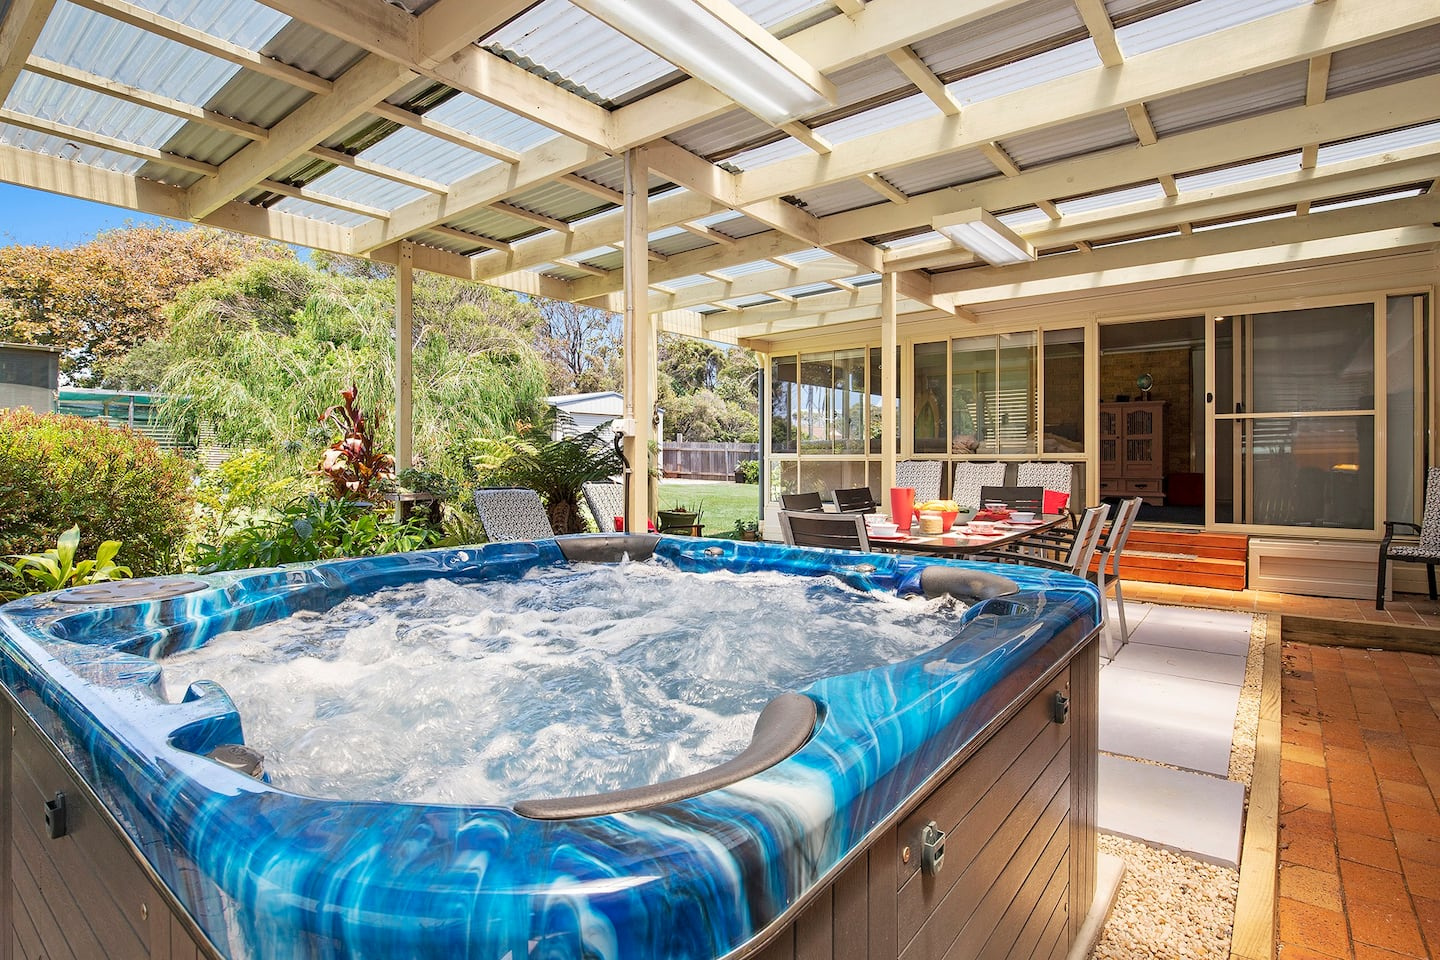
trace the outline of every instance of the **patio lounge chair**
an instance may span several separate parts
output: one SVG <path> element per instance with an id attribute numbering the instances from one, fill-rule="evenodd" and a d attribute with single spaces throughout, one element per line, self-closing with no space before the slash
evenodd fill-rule
<path id="1" fill-rule="evenodd" d="M 526 488 L 478 488 L 474 495 L 478 516 L 488 541 L 493 542 L 510 542 L 553 538 L 554 533 L 544 506 L 535 490 Z"/>
<path id="2" fill-rule="evenodd" d="M 782 509 L 788 511 L 805 511 L 818 512 L 823 511 L 824 507 L 823 501 L 819 493 L 815 492 L 787 494 L 781 494 Z"/>
<path id="3" fill-rule="evenodd" d="M 1430 599 L 1437 599 L 1436 563 L 1440 563 L 1440 466 L 1427 469 L 1422 525 L 1401 521 L 1385 520 L 1384 535 L 1379 548 L 1376 599 L 1376 610 L 1384 610 L 1387 567 L 1389 560 L 1426 563 Z M 1396 544 L 1392 542 L 1396 528 L 1408 528 L 1420 536 L 1417 544 Z"/>
<path id="4" fill-rule="evenodd" d="M 864 514 L 876 512 L 879 505 L 874 499 L 868 486 L 859 488 L 839 489 L 833 490 L 833 497 L 839 512 L 846 513 L 859 513 Z"/>
<path id="5" fill-rule="evenodd" d="M 784 542 L 790 545 L 869 552 L 870 548 L 863 515 L 858 513 L 821 513 L 782 510 L 779 515 Z"/>
<path id="6" fill-rule="evenodd" d="M 582 496 L 597 525 L 598 530 L 603 533 L 615 533 L 615 519 L 624 516 L 625 511 L 623 483 L 589 482 L 582 485 Z"/>

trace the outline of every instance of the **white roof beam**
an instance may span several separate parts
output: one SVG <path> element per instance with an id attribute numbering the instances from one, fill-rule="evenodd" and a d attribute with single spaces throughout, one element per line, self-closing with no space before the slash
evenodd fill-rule
<path id="1" fill-rule="evenodd" d="M 214 177 L 220 169 L 214 165 L 147 146 L 137 144 L 69 125 L 34 117 L 7 109 L 0 109 L 0 122 L 71 141 L 137 158 L 156 162 L 178 169 L 200 174 L 204 177 Z"/>
<path id="2" fill-rule="evenodd" d="M 259 182 L 254 187 L 291 198 L 302 200 L 360 216 L 384 218 L 389 213 L 383 209 L 331 196 L 309 188 L 296 186 L 268 179 Z"/>
<path id="3" fill-rule="evenodd" d="M 192 218 L 204 217 L 299 156 L 356 118 L 365 114 L 372 105 L 400 88 L 413 77 L 408 70 L 382 58 L 369 54 L 337 80 L 331 94 L 313 96 L 272 127 L 269 138 L 263 142 L 251 143 L 222 164 L 218 176 L 198 182 L 190 188 Z"/>
<path id="4" fill-rule="evenodd" d="M 887 55 L 893 64 L 947 116 L 957 116 L 960 112 L 960 106 L 949 93 L 944 84 L 909 46 L 902 46 L 889 51 Z"/>
<path id="5" fill-rule="evenodd" d="M 569 173 L 558 178 L 559 182 L 604 201 L 622 207 L 625 199 L 622 193 L 573 173 Z"/>
<path id="6" fill-rule="evenodd" d="M 521 157 L 519 153 L 490 142 L 449 125 L 386 102 L 382 102 L 375 105 L 369 112 L 376 116 L 507 163 L 518 163 Z"/>
<path id="7" fill-rule="evenodd" d="M 1383 5 L 1331 4 L 1297 7 L 1126 60 L 1120 67 L 1101 67 L 967 106 L 963 124 L 955 117 L 940 116 L 907 124 L 839 145 L 826 157 L 796 157 L 740 174 L 740 205 L 858 177 L 865 173 L 928 159 L 1052 125 L 1123 109 L 1127 105 L 1193 89 L 1440 22 L 1440 6 L 1432 0 L 1394 0 Z"/>
<path id="8" fill-rule="evenodd" d="M 13 0 L 0 17 L 0 106 L 4 103 L 32 51 L 55 4 L 55 0 Z"/>
<path id="9" fill-rule="evenodd" d="M 1238 226 L 1179 237 L 1164 238 L 1095 249 L 1091 256 L 1055 256 L 1010 268 L 976 268 L 935 276 L 935 287 L 956 296 L 959 303 L 972 304 L 1045 292 L 1043 281 L 1084 276 L 1091 287 L 1109 286 L 1114 280 L 1106 271 L 1127 267 L 1161 265 L 1174 276 L 1187 276 L 1194 258 L 1242 252 L 1255 259 L 1263 254 L 1269 263 L 1288 263 L 1299 245 L 1314 241 L 1424 225 L 1426 232 L 1413 235 L 1440 241 L 1440 229 L 1429 226 L 1440 218 L 1440 197 L 1425 196 L 1291 218 Z M 1029 284 L 1033 286 L 1025 292 L 1019 292 Z M 1151 274 L 1153 280 L 1164 274 Z"/>
<path id="10" fill-rule="evenodd" d="M 509 243 L 442 225 L 438 225 L 430 228 L 428 232 L 434 233 L 464 242 L 498 251 L 509 251 L 513 246 Z"/>
<path id="11" fill-rule="evenodd" d="M 1103 64 L 1107 67 L 1119 66 L 1124 59 L 1117 42 L 1114 26 L 1105 7 L 1104 0 L 1075 0 L 1076 7 L 1091 37 L 1097 52 Z"/>
<path id="12" fill-rule="evenodd" d="M 255 141 L 266 141 L 269 135 L 266 129 L 192 104 L 170 98 L 111 80 L 92 73 L 44 58 L 32 56 L 24 66 L 29 72 L 197 123 Z"/>
<path id="13" fill-rule="evenodd" d="M 344 168 L 436 194 L 444 194 L 449 191 L 445 184 L 399 170 L 333 149 L 317 146 L 311 148 L 307 153 L 317 158 Z"/>

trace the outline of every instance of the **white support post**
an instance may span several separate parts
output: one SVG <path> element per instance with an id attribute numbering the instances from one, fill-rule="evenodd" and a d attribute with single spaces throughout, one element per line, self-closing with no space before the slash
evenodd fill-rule
<path id="1" fill-rule="evenodd" d="M 898 339 L 897 308 L 897 273 L 885 272 L 881 280 L 881 382 L 882 411 L 881 416 L 882 455 L 881 462 L 881 498 L 883 503 L 886 492 L 895 484 L 897 419 L 896 402 L 898 395 L 897 347 Z"/>
<path id="2" fill-rule="evenodd" d="M 402 241 L 399 246 L 396 269 L 396 314 L 395 319 L 396 341 L 395 388 L 395 467 L 397 474 L 412 467 L 413 415 L 412 392 L 413 311 L 412 294 L 413 264 L 413 244 L 409 241 Z M 399 516 L 400 505 L 397 501 L 397 520 Z"/>
<path id="3" fill-rule="evenodd" d="M 624 449 L 631 469 L 626 506 L 627 531 L 644 533 L 649 512 L 649 452 L 655 403 L 656 327 L 648 306 L 649 265 L 648 250 L 648 171 L 645 147 L 626 150 L 624 187 L 625 213 L 623 346 L 624 350 L 624 418 L 634 425 L 625 438 Z"/>

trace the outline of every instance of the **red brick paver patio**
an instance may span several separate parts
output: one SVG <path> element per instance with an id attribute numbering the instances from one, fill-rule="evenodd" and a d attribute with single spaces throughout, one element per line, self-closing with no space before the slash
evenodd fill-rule
<path id="1" fill-rule="evenodd" d="M 1416 958 L 1440 957 L 1440 707 L 1440 657 L 1287 643 L 1283 647 L 1280 826 L 1279 939 L 1281 960 Z"/>

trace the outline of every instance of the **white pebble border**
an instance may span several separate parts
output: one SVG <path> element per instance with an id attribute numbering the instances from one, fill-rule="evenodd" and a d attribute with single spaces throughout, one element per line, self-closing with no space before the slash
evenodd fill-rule
<path id="1" fill-rule="evenodd" d="M 1239 872 L 1134 841 L 1100 833 L 1096 841 L 1099 851 L 1122 858 L 1127 868 L 1109 918 L 1090 956 L 1096 960 L 1192 960 L 1229 957 Z M 1268 617 L 1258 614 L 1254 619 L 1232 743 L 1229 779 L 1246 784 L 1248 794 L 1253 768 Z"/>

